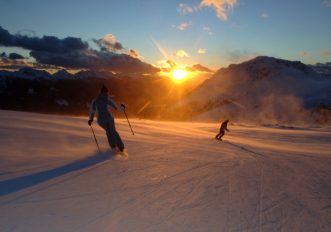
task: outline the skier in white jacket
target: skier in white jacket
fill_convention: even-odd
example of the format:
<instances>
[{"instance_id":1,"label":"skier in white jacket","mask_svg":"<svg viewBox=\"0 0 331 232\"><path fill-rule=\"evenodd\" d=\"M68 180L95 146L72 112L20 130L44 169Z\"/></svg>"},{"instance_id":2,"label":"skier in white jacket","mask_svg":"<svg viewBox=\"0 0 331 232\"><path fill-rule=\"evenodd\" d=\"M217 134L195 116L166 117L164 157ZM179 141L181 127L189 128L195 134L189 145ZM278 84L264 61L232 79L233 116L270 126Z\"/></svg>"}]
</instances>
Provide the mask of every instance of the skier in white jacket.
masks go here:
<instances>
[{"instance_id":1,"label":"skier in white jacket","mask_svg":"<svg viewBox=\"0 0 331 232\"><path fill-rule=\"evenodd\" d=\"M100 94L93 100L91 104L89 118L88 123L91 127L94 117L94 114L97 113L97 121L100 126L106 131L106 133L110 147L113 149L117 146L121 153L124 149L124 145L120 136L115 128L114 117L109 107L111 107L119 112L123 112L125 105L124 104L118 105L108 94L108 89L104 84L101 89Z\"/></svg>"}]
</instances>

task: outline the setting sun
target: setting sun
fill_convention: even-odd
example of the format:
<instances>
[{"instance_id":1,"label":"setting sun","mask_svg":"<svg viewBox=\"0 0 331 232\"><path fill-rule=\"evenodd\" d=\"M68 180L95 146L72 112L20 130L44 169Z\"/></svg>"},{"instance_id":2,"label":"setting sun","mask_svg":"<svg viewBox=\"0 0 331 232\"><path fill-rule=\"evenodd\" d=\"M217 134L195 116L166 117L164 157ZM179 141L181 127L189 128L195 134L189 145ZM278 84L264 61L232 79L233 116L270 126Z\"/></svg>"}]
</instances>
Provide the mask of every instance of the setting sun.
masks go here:
<instances>
[{"instance_id":1,"label":"setting sun","mask_svg":"<svg viewBox=\"0 0 331 232\"><path fill-rule=\"evenodd\" d=\"M185 71L181 69L175 69L174 71L173 69L172 76L175 79L173 80L180 81L184 79L188 76L188 72Z\"/></svg>"}]
</instances>

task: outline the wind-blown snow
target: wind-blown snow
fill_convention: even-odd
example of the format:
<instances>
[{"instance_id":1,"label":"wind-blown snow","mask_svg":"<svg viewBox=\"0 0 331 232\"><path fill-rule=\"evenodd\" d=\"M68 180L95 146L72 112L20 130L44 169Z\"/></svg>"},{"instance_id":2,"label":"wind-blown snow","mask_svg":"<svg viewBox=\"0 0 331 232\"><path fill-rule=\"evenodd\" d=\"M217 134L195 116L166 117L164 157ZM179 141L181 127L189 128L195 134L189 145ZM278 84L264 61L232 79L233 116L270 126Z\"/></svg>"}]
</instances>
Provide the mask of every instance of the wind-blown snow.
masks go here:
<instances>
[{"instance_id":1,"label":"wind-blown snow","mask_svg":"<svg viewBox=\"0 0 331 232\"><path fill-rule=\"evenodd\" d=\"M206 81L182 101L178 106L177 111L185 110L196 120L207 120L216 121L226 118L242 122L243 121L259 124L268 123L277 123L291 125L331 124L331 78L317 73L310 67L299 62L295 62L268 57L256 57L255 59L239 64L220 69L210 79Z\"/></svg>"},{"instance_id":2,"label":"wind-blown snow","mask_svg":"<svg viewBox=\"0 0 331 232\"><path fill-rule=\"evenodd\" d=\"M129 154L128 159L117 159L108 152L97 154L95 144L86 118L78 118L6 111L0 111L0 231L178 231L328 231L331 227L331 128L297 128L266 126L260 127L245 125L229 125L230 132L225 135L223 143L213 139L220 125L209 123L187 123L132 120L132 124L136 134L132 136L125 120L117 120L118 130L122 136ZM95 124L94 129L103 151L108 148L104 132Z\"/></svg>"}]
</instances>

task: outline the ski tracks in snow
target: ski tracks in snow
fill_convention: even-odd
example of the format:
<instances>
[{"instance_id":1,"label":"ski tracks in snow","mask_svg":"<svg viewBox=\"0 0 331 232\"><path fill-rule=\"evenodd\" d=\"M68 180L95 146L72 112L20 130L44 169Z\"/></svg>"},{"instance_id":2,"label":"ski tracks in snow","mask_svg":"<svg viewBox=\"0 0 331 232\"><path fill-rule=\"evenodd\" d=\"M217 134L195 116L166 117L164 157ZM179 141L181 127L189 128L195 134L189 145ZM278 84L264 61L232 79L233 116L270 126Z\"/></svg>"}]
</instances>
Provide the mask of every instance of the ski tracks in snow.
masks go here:
<instances>
[{"instance_id":1,"label":"ski tracks in snow","mask_svg":"<svg viewBox=\"0 0 331 232\"><path fill-rule=\"evenodd\" d=\"M247 222L245 226L240 222L238 222L239 226L232 222L233 228L228 228L230 232L232 230L273 231L328 231L327 228L331 226L330 219L330 210L328 206L331 204L331 183L330 185L331 174L328 170L331 164L330 157L309 155L301 153L286 153L282 152L276 153L269 150L264 150L260 148L258 152L246 146L238 145L231 142L226 142L233 147L241 150L245 153L236 153L241 157L248 155L255 160L255 166L258 171L250 167L251 172L259 175L255 177L258 182L256 193L258 202L258 207L257 214L258 220L256 224ZM235 183L229 182L229 196L235 199L233 191ZM244 181L249 181L249 175L240 177ZM245 193L246 194L255 189L247 189ZM239 174L241 172L240 168L236 168ZM325 208L329 212L322 212Z\"/></svg>"},{"instance_id":2,"label":"ski tracks in snow","mask_svg":"<svg viewBox=\"0 0 331 232\"><path fill-rule=\"evenodd\" d=\"M229 202L227 212L227 231L237 230L240 231L252 230L257 231L262 231L263 221L263 199L264 165L264 160L266 156L260 153L254 151L243 146L242 146L226 140L221 143L228 144L238 152L235 152L238 165L234 166L234 169L229 172L228 178L227 189ZM245 182L251 182L254 178L257 183L256 189L252 192L256 192L257 199L256 206L256 210L255 216L258 223L251 223L252 219L242 218L243 211L239 208L239 214L231 215L232 211L234 211L232 201L238 200L237 198L240 190L235 190L241 185ZM252 177L251 173L245 174L241 174L242 170L244 170L246 164L256 166L254 173L258 174L258 178L255 176ZM230 223L232 218L239 217L238 222ZM241 196L240 200L244 202L246 201L245 196ZM250 189L245 189L245 191L253 191Z\"/></svg>"},{"instance_id":3,"label":"ski tracks in snow","mask_svg":"<svg viewBox=\"0 0 331 232\"><path fill-rule=\"evenodd\" d=\"M40 230L53 231L179 231L327 231L331 226L331 175L330 171L331 159L327 149L331 150L327 142L331 137L331 132L321 132L317 130L296 130L255 127L233 126L230 133L225 136L227 141L219 142L212 139L218 125L203 123L184 123L160 122L133 120L138 133L132 137L126 123L120 121L118 128L130 152L130 158L122 162L112 159L86 166L80 169L65 169L60 176L57 172L43 182L36 182L28 187L2 197L0 211L4 215L0 219L0 230L5 231L17 230L34 231ZM80 154L82 150L93 151L95 144L86 144L90 139L90 131L86 129L86 121L79 119L68 119L54 116L57 125L53 129L61 125L65 128L68 123L75 122L75 133L57 130L59 138L55 141L63 146L56 146L56 153L63 156L70 155L71 160L84 158L87 154ZM43 143L39 144L40 154L47 156L50 144L54 143L54 132L46 128L43 132ZM74 137L78 144L87 145L68 153L66 141L60 139L62 135ZM29 122L29 128L41 127L48 120L48 116L38 115L30 115L36 120ZM95 130L102 144L107 144L102 130ZM15 147L3 141L2 146L10 154ZM18 139L22 139L19 128L12 126L12 132ZM17 151L17 161L21 159L23 153ZM8 170L21 171L13 166ZM1 171L2 177L6 177L7 172ZM38 149L34 158L38 161ZM27 114L22 113L21 117L25 119Z\"/></svg>"}]
</instances>

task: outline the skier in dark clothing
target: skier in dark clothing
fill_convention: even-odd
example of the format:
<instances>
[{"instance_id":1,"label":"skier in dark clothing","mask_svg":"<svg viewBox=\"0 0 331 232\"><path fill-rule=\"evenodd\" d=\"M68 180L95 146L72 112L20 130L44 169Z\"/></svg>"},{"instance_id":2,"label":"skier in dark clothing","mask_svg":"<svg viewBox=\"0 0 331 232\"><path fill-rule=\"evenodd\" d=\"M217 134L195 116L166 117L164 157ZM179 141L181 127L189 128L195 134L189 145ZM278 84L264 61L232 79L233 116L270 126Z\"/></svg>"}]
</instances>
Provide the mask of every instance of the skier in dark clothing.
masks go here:
<instances>
[{"instance_id":1,"label":"skier in dark clothing","mask_svg":"<svg viewBox=\"0 0 331 232\"><path fill-rule=\"evenodd\" d=\"M225 120L227 121L222 122L220 129L220 131L215 137L215 139L221 140L222 142L222 137L224 136L225 132L225 130L229 132L228 127L227 129L227 125L229 121L230 120Z\"/></svg>"},{"instance_id":2,"label":"skier in dark clothing","mask_svg":"<svg viewBox=\"0 0 331 232\"><path fill-rule=\"evenodd\" d=\"M97 122L106 132L109 144L112 149L116 149L116 145L122 153L124 149L124 145L121 138L115 128L114 117L112 113L109 109L109 106L122 113L125 106L124 104L119 105L108 95L108 91L107 87L103 85L101 89L100 94L93 100L91 105L88 123L91 127L92 121L93 123L94 114L97 113Z\"/></svg>"}]
</instances>

